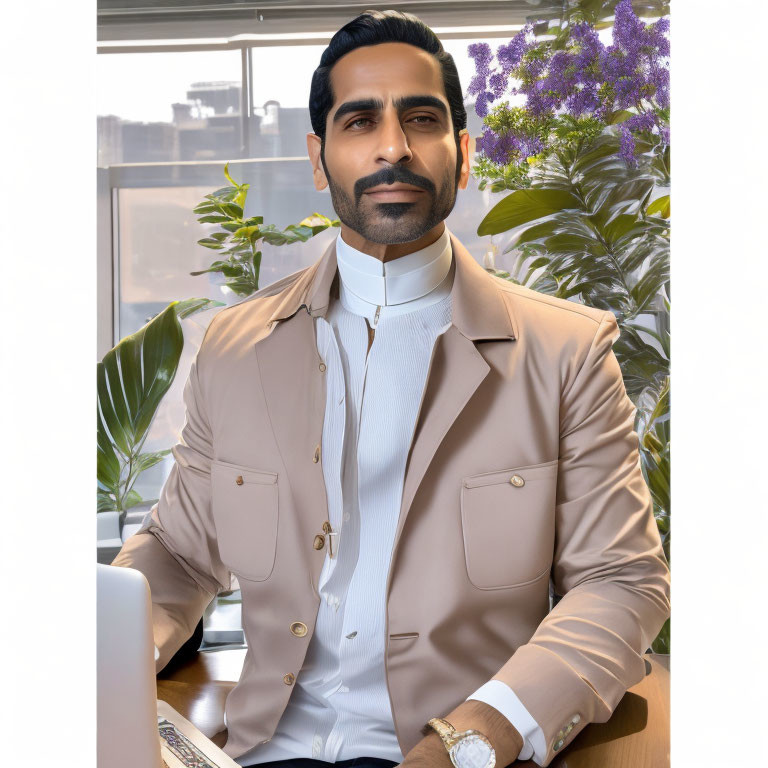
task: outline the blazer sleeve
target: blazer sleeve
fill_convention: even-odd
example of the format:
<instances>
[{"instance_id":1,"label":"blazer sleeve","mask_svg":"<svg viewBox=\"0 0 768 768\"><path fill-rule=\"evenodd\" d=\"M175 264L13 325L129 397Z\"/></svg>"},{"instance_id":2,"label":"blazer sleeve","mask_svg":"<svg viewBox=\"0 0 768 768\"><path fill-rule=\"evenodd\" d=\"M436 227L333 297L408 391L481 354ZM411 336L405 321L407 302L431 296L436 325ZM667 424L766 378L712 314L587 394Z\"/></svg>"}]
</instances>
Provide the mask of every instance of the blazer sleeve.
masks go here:
<instances>
[{"instance_id":1,"label":"blazer sleeve","mask_svg":"<svg viewBox=\"0 0 768 768\"><path fill-rule=\"evenodd\" d=\"M157 502L139 530L126 541L111 565L135 568L143 573L149 583L151 593L154 640L159 652L155 670L160 671L193 632L207 606L220 590L230 587L230 573L220 560L211 506L211 486L210 479L213 441L199 382L198 367L205 339L194 360L184 390L186 416L180 440L171 450L174 463Z\"/></svg>"},{"instance_id":2,"label":"blazer sleeve","mask_svg":"<svg viewBox=\"0 0 768 768\"><path fill-rule=\"evenodd\" d=\"M524 645L520 646L493 678L508 684L546 735L545 767L589 723L607 721L625 692L646 675L643 656L670 613L668 568L654 516L652 500L640 466L638 435L634 429L635 407L626 392L620 368L612 347L620 332L614 315L607 311L600 316L594 338L576 374L562 384L555 545L552 573L555 593L563 596Z\"/></svg>"}]
</instances>

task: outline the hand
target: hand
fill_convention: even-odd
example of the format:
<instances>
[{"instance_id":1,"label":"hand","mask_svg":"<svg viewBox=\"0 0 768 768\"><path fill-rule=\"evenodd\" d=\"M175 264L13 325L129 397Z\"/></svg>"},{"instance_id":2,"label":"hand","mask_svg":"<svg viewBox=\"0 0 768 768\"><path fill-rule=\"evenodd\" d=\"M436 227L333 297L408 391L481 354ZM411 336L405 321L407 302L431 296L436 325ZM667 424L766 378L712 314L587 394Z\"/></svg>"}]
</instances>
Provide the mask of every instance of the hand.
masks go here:
<instances>
[{"instance_id":1,"label":"hand","mask_svg":"<svg viewBox=\"0 0 768 768\"><path fill-rule=\"evenodd\" d=\"M443 717L460 732L472 729L477 730L488 738L496 753L496 768L503 768L516 760L523 747L523 738L514 726L497 710L484 702L473 700L467 700ZM400 765L404 768L454 768L450 757L439 736L433 729L429 728L424 738L406 755L404 760Z\"/></svg>"},{"instance_id":2,"label":"hand","mask_svg":"<svg viewBox=\"0 0 768 768\"><path fill-rule=\"evenodd\" d=\"M407 754L398 768L454 768L450 757L437 732L430 728L430 732L413 748Z\"/></svg>"}]
</instances>

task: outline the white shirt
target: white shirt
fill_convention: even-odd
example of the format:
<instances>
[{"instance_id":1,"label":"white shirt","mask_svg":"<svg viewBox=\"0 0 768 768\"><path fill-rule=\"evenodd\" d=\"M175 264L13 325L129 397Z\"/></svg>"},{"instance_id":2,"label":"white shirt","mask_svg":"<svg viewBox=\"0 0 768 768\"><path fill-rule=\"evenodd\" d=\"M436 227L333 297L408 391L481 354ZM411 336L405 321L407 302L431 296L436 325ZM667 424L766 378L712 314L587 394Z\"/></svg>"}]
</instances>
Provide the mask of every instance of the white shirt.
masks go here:
<instances>
[{"instance_id":1,"label":"white shirt","mask_svg":"<svg viewBox=\"0 0 768 768\"><path fill-rule=\"evenodd\" d=\"M453 264L448 228L428 247L386 263L347 245L339 234L336 244L340 298L331 297L326 317L316 317L317 349L327 368L326 406L322 438L323 469L335 555L332 559L327 551L318 587L322 599L307 654L287 706L271 739L236 759L243 766L283 759L309 757L332 763L365 755L401 762L404 758L396 738L385 674L386 585L403 488L405 467L432 350L437 337L450 328ZM491 680L467 698L483 700L506 715L526 741L520 757L543 763L547 751L542 731L508 685ZM376 332L369 353L366 318Z\"/></svg>"}]
</instances>

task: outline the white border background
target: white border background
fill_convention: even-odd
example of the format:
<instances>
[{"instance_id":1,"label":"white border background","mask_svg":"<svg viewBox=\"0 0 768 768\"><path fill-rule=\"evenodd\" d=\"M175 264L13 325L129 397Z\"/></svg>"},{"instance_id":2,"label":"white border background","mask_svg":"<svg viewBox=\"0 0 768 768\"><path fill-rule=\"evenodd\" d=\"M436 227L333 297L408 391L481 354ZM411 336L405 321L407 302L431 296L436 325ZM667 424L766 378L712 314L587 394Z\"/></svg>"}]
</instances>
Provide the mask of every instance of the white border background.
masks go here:
<instances>
[{"instance_id":1,"label":"white border background","mask_svg":"<svg viewBox=\"0 0 768 768\"><path fill-rule=\"evenodd\" d=\"M0 717L4 762L14 755L26 765L95 766L95 604L94 525L96 301L96 121L95 116L96 2L25 4L3 3L1 60L3 85L0 228L2 335L0 339L0 432L2 436L0 562L4 597L0 622ZM766 320L766 94L765 37L768 9L760 0L672 2L673 207L673 562L672 767L737 765L765 751L766 638L763 632L768 555L766 531Z\"/></svg>"}]
</instances>

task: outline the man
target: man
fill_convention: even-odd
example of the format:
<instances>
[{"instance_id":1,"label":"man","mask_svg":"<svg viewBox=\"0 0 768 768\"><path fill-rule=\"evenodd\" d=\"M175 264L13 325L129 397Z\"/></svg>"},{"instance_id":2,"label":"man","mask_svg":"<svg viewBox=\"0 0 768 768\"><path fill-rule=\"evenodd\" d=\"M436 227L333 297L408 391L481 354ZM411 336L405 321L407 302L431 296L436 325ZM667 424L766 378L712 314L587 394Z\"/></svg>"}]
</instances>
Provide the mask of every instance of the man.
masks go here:
<instances>
[{"instance_id":1,"label":"man","mask_svg":"<svg viewBox=\"0 0 768 768\"><path fill-rule=\"evenodd\" d=\"M379 766L487 768L529 758L545 766L591 721L606 721L627 689L644 677L643 655L669 613L669 577L640 465L632 405L611 347L619 333L613 314L535 292L488 275L444 225L470 174L465 114L456 67L430 29L409 13L369 11L347 24L330 42L312 81L308 146L316 189L329 186L342 231L319 261L219 313L210 325L185 388L187 418L170 475L145 527L127 541L114 564L139 568L150 580L159 671L192 632L208 602L237 574L248 650L241 679L226 701L227 753L243 764Z\"/></svg>"}]
</instances>

